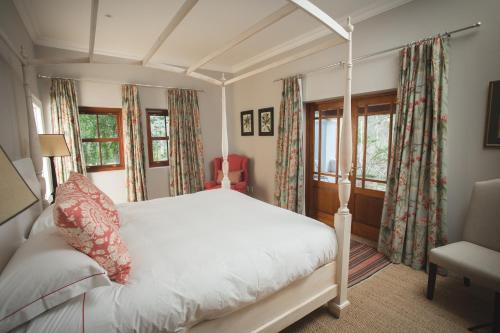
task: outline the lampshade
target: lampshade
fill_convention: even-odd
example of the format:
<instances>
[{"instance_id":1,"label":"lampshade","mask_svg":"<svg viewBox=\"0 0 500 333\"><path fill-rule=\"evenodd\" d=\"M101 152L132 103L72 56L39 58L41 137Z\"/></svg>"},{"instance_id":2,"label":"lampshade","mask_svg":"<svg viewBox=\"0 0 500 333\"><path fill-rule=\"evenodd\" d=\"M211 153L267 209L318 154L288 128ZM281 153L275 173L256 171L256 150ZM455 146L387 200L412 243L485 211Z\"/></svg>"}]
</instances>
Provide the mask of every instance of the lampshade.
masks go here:
<instances>
[{"instance_id":1,"label":"lampshade","mask_svg":"<svg viewBox=\"0 0 500 333\"><path fill-rule=\"evenodd\" d=\"M7 156L2 147L0 145L0 221L0 225L25 210L38 201L37 197L31 190Z\"/></svg>"},{"instance_id":2,"label":"lampshade","mask_svg":"<svg viewBox=\"0 0 500 333\"><path fill-rule=\"evenodd\" d=\"M67 145L63 134L40 134L39 137L40 147L42 156L49 157L54 157L69 156L70 152Z\"/></svg>"}]
</instances>

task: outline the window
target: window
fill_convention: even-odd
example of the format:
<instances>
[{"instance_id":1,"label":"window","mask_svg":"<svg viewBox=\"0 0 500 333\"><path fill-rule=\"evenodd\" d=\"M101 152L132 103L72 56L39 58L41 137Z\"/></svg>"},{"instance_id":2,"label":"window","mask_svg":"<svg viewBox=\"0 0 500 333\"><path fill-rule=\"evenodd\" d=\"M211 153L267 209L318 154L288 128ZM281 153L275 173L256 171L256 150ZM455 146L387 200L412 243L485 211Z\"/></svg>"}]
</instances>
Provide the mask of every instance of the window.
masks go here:
<instances>
[{"instance_id":1,"label":"window","mask_svg":"<svg viewBox=\"0 0 500 333\"><path fill-rule=\"evenodd\" d=\"M391 149L393 115L395 111L396 93L384 93L380 95L352 98L353 143L353 165L352 176L356 178L355 187L370 190L385 191L387 176L389 156ZM314 159L312 175L314 181L320 181L324 183L338 183L340 176L339 171L339 146L343 109L343 100L311 103L310 111L314 111L314 128L310 128L314 134Z\"/></svg>"},{"instance_id":2,"label":"window","mask_svg":"<svg viewBox=\"0 0 500 333\"><path fill-rule=\"evenodd\" d=\"M388 103L362 106L357 108L357 131L356 162L356 187L360 188L385 191L386 187L387 173L390 149L391 149L392 123L394 104Z\"/></svg>"},{"instance_id":3,"label":"window","mask_svg":"<svg viewBox=\"0 0 500 333\"><path fill-rule=\"evenodd\" d=\"M149 163L149 167L168 166L169 164L169 121L168 110L162 109L146 109L147 119L147 134Z\"/></svg>"},{"instance_id":4,"label":"window","mask_svg":"<svg viewBox=\"0 0 500 333\"><path fill-rule=\"evenodd\" d=\"M124 169L124 163L122 133L122 110L117 108L107 108L79 107L79 121L83 152L88 173L89 172L115 170Z\"/></svg>"}]
</instances>

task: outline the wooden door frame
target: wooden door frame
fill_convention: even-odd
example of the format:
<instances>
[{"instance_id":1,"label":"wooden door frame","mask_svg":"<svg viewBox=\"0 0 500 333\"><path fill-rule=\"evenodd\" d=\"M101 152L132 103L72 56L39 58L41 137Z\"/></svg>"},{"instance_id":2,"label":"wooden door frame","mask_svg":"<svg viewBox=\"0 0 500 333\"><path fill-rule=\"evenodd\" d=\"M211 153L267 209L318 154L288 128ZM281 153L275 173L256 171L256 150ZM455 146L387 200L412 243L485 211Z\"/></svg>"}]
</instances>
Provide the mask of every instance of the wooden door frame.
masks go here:
<instances>
[{"instance_id":1,"label":"wooden door frame","mask_svg":"<svg viewBox=\"0 0 500 333\"><path fill-rule=\"evenodd\" d=\"M343 97L338 97L330 99L306 102L306 142L305 144L306 148L305 175L306 179L305 186L306 194L305 207L306 215L311 217L311 210L313 198L312 194L313 186L314 162L314 111L318 111L338 108L343 110ZM353 142L353 168L357 168L357 140L356 136L358 124L356 120L357 118L358 101L362 100L364 105L368 105L385 97L392 98L398 92L394 89L380 91L353 95L351 99L353 107L352 118L353 134L352 138ZM369 189L357 188L356 192L378 197L382 195L379 191ZM351 171L351 181L354 191L356 179ZM389 136L392 140L392 129ZM392 119L391 121L391 129L392 127ZM322 153L318 151L319 155ZM337 164L339 163L337 157Z\"/></svg>"}]
</instances>

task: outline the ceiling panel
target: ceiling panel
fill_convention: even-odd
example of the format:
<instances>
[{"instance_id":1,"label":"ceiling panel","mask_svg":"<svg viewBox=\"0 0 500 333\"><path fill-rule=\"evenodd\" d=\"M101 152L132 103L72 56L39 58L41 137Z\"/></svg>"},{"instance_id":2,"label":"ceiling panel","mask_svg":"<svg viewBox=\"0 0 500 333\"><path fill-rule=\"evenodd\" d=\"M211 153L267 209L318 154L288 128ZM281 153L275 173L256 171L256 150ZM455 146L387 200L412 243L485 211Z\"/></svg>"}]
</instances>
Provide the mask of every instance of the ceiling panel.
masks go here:
<instances>
[{"instance_id":1,"label":"ceiling panel","mask_svg":"<svg viewBox=\"0 0 500 333\"><path fill-rule=\"evenodd\" d=\"M141 59L148 51L167 24L173 17L184 1L182 0L145 0L141 1L133 0L100 0L98 20L96 32L96 53L113 53L127 55Z\"/></svg>"}]
</instances>

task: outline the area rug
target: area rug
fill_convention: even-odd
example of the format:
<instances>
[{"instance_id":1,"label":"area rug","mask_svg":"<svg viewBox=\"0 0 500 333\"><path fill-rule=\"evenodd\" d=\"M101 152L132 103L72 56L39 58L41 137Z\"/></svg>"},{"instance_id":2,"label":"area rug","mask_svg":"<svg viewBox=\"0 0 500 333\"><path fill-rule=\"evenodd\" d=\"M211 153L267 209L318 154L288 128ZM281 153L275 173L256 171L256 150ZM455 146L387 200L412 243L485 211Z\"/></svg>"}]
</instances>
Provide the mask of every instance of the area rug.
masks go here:
<instances>
[{"instance_id":1,"label":"area rug","mask_svg":"<svg viewBox=\"0 0 500 333\"><path fill-rule=\"evenodd\" d=\"M353 240L351 240L350 247L349 272L348 279L348 287L351 287L370 277L371 276L390 264L390 261L382 254L378 252L373 248L369 246Z\"/></svg>"}]
</instances>

